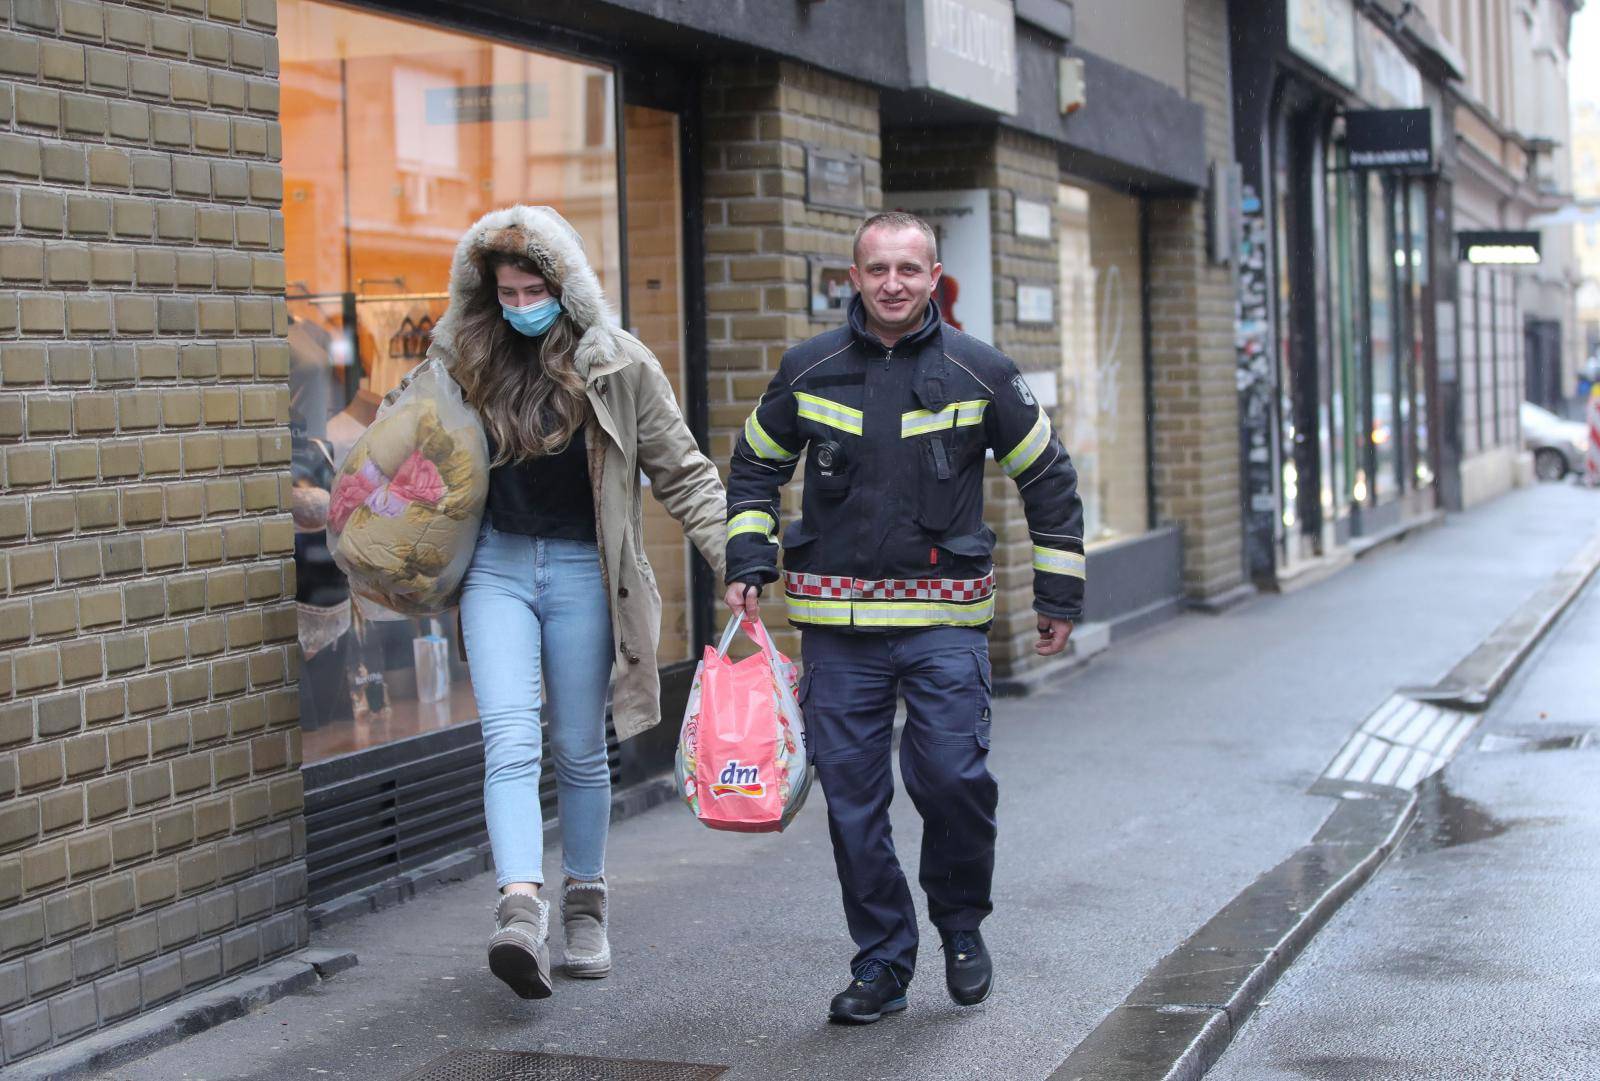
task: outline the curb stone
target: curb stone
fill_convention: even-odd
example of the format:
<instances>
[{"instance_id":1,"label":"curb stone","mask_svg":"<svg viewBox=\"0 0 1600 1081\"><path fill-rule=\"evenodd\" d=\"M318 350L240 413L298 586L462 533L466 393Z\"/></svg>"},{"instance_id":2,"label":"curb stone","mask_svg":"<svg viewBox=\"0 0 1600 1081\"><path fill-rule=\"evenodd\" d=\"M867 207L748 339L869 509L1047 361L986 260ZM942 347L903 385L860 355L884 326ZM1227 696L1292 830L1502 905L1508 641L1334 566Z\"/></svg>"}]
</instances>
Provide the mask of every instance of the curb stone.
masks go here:
<instances>
[{"instance_id":1,"label":"curb stone","mask_svg":"<svg viewBox=\"0 0 1600 1081\"><path fill-rule=\"evenodd\" d=\"M359 963L355 953L312 948L300 950L279 960L157 1010L76 1041L59 1050L23 1060L6 1067L7 1081L63 1081L103 1071L176 1043L187 1037L246 1014L290 994L308 989Z\"/></svg>"},{"instance_id":2,"label":"curb stone","mask_svg":"<svg viewBox=\"0 0 1600 1081\"><path fill-rule=\"evenodd\" d=\"M1372 877L1405 836L1416 815L1417 794L1413 791L1399 797L1374 794L1340 800L1309 843L1247 887L1180 946L1156 964L1136 988L1077 1045L1046 1081L1198 1081L1215 1064L1271 987L1334 913ZM1437 705L1480 711L1490 706L1515 671L1600 568L1599 533L1434 687L1398 692Z\"/></svg>"},{"instance_id":3,"label":"curb stone","mask_svg":"<svg viewBox=\"0 0 1600 1081\"><path fill-rule=\"evenodd\" d=\"M1434 686L1400 691L1408 696L1445 708L1476 712L1484 711L1550 627L1572 603L1600 567L1600 536L1595 536L1585 547Z\"/></svg>"}]
</instances>

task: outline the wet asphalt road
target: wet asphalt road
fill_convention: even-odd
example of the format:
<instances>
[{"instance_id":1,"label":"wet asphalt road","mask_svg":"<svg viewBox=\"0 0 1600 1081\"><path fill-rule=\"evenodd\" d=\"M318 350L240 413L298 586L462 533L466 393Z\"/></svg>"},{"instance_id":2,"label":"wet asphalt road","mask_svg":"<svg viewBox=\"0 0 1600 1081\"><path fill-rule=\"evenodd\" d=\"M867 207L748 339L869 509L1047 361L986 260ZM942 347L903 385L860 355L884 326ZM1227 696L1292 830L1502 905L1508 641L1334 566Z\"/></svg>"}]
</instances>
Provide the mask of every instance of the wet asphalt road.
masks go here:
<instances>
[{"instance_id":1,"label":"wet asphalt road","mask_svg":"<svg viewBox=\"0 0 1600 1081\"><path fill-rule=\"evenodd\" d=\"M944 995L936 937L925 927L925 954L907 1013L861 1030L825 1024L826 999L843 986L850 949L839 908L820 794L783 836L733 836L703 830L675 805L618 824L610 846L616 974L601 982L561 981L551 1001L524 1004L491 980L484 962L493 886L487 876L425 895L411 904L328 929L313 944L357 952L361 964L312 992L287 999L100 1077L146 1081L335 1077L391 1081L454 1049L497 1048L726 1063L729 1079L1024 1079L1045 1077L1156 962L1260 874L1310 839L1332 804L1306 791L1356 724L1397 686L1434 681L1564 563L1600 525L1600 501L1574 488L1547 486L1522 491L1374 554L1331 579L1291 595L1264 597L1220 617L1185 616L1114 648L1079 674L1032 698L996 702L992 765L1002 784L995 916L984 927L999 969L995 997L979 1008L959 1010ZM917 852L920 824L902 794L893 811L900 851ZM1513 534L1519 558L1505 558Z\"/></svg>"},{"instance_id":2,"label":"wet asphalt road","mask_svg":"<svg viewBox=\"0 0 1600 1081\"><path fill-rule=\"evenodd\" d=\"M1600 854L1600 584L1596 579L1496 703L1469 751L1423 789L1419 818L1397 856L1335 918L1283 979L1211 1073L1208 1081L1420 1081L1444 1078L1589 1079L1600 1075ZM1587 746L1572 745L1589 732Z\"/></svg>"}]
</instances>

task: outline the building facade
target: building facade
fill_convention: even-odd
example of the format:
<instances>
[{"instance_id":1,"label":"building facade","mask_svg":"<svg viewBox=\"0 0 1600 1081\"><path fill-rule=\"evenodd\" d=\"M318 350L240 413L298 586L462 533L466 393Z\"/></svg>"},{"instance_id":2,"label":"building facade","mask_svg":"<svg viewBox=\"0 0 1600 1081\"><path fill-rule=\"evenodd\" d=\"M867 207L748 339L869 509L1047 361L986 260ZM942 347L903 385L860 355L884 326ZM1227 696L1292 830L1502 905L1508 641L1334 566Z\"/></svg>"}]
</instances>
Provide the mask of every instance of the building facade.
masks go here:
<instances>
[{"instance_id":1,"label":"building facade","mask_svg":"<svg viewBox=\"0 0 1600 1081\"><path fill-rule=\"evenodd\" d=\"M1525 398L1549 404L1562 386L1572 387L1581 355L1575 296L1581 278L1569 229L1540 227L1540 218L1556 211L1571 198L1571 125L1567 91L1568 41L1575 4L1564 0L1533 0L1511 4L1489 0L1437 0L1420 6L1464 60L1465 77L1451 87L1456 140L1450 211L1456 231L1534 231L1540 233L1540 261L1532 266L1461 264L1455 306L1459 405L1453 418L1460 466L1451 473L1450 507L1472 506L1531 479L1531 460L1522 447L1518 406Z\"/></svg>"},{"instance_id":2,"label":"building facade","mask_svg":"<svg viewBox=\"0 0 1600 1081\"><path fill-rule=\"evenodd\" d=\"M6 471L0 501L0 573L5 587L0 648L0 1044L9 1063L265 962L306 942L306 886L293 527L288 514L291 452L275 9L270 1L150 6L29 0L8 6L0 36L0 435Z\"/></svg>"},{"instance_id":3,"label":"building facade","mask_svg":"<svg viewBox=\"0 0 1600 1081\"><path fill-rule=\"evenodd\" d=\"M1460 61L1414 9L1404 21L1380 4L1358 6L1349 0L1286 0L1247 20L1256 3L1233 4L1236 123L1240 168L1239 360L1246 547L1251 574L1260 584L1282 586L1340 565L1361 547L1439 513L1438 476L1449 453L1439 436L1449 390L1441 381L1441 341L1447 354L1452 323L1439 324L1454 286L1446 161L1452 136L1445 89L1460 73Z\"/></svg>"},{"instance_id":4,"label":"building facade","mask_svg":"<svg viewBox=\"0 0 1600 1081\"><path fill-rule=\"evenodd\" d=\"M553 205L574 224L621 319L658 354L703 445L721 463L787 347L842 318L853 229L867 213L900 206L928 215L941 235L947 316L1014 356L1081 467L1090 534L1086 647L1138 629L1189 604L1224 604L1248 590L1241 544L1233 259L1206 193L1234 158L1233 79L1226 0L1165 0L1118 13L1052 0L921 0L867 5L756 0L738 6L686 5L669 21L650 0L557 7L259 0L13 0L0 16L0 566L6 613L0 687L0 1062L33 1055L297 949L320 905L482 840L481 749L452 619L389 621L355 608L321 541L320 500L382 394L421 358L440 313L454 240L479 213L516 200ZM667 724L614 750L614 779L625 784L665 768L696 654L715 632L717 584L661 509L647 500L644 532L665 608L661 655ZM1000 600L992 641L997 677L1020 688L1033 676L1030 547L1014 487L995 469L988 490Z\"/></svg>"},{"instance_id":5,"label":"building facade","mask_svg":"<svg viewBox=\"0 0 1600 1081\"><path fill-rule=\"evenodd\" d=\"M1579 270L1580 282L1575 294L1576 316L1579 328L1577 360L1580 370L1589 359L1600 356L1600 101L1579 98L1572 103L1570 161L1578 221L1572 227L1572 241ZM1582 416L1580 402L1568 400L1574 419ZM1575 380L1566 390L1567 395L1575 395L1577 388Z\"/></svg>"},{"instance_id":6,"label":"building facade","mask_svg":"<svg viewBox=\"0 0 1600 1081\"><path fill-rule=\"evenodd\" d=\"M1335 568L1371 543L1531 480L1517 410L1524 396L1541 400L1572 380L1581 350L1575 311L1576 262L1566 229L1544 229L1537 266L1467 261L1472 236L1499 233L1502 243L1472 246L1490 260L1504 259L1504 234L1533 232L1570 194L1566 88L1570 4L1292 0L1266 5L1238 0L1232 6L1235 118L1240 167L1238 336L1245 543L1251 576L1260 584L1284 587Z\"/></svg>"}]
</instances>

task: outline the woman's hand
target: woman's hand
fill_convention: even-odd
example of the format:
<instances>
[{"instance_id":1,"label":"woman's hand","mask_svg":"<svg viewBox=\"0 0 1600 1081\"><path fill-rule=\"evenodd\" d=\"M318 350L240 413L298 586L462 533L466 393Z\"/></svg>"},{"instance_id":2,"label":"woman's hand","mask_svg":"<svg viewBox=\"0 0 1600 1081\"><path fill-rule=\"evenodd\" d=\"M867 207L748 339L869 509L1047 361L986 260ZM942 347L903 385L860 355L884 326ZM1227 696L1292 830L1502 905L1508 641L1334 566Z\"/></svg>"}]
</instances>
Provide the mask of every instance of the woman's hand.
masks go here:
<instances>
[{"instance_id":1,"label":"woman's hand","mask_svg":"<svg viewBox=\"0 0 1600 1081\"><path fill-rule=\"evenodd\" d=\"M729 609L735 612L741 612L746 620L753 622L759 618L759 604L760 586L736 581L727 587L724 600Z\"/></svg>"}]
</instances>

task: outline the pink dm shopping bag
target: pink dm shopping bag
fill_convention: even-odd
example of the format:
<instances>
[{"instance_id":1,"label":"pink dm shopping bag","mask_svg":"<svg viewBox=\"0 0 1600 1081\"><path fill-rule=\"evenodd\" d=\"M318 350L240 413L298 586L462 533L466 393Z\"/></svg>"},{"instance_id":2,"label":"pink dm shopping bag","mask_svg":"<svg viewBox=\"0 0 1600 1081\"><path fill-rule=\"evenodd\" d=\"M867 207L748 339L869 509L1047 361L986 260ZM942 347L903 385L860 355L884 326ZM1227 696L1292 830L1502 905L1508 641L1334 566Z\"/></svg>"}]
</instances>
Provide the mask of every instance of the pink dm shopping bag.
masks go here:
<instances>
[{"instance_id":1,"label":"pink dm shopping bag","mask_svg":"<svg viewBox=\"0 0 1600 1081\"><path fill-rule=\"evenodd\" d=\"M811 780L804 739L804 722L796 699L797 675L794 664L776 650L763 625L733 617L716 649L707 648L692 686L678 745L676 773L680 793L701 822L714 829L744 832L770 832L784 829L803 804ZM741 626L762 651L737 663L726 656L735 633Z\"/></svg>"}]
</instances>

